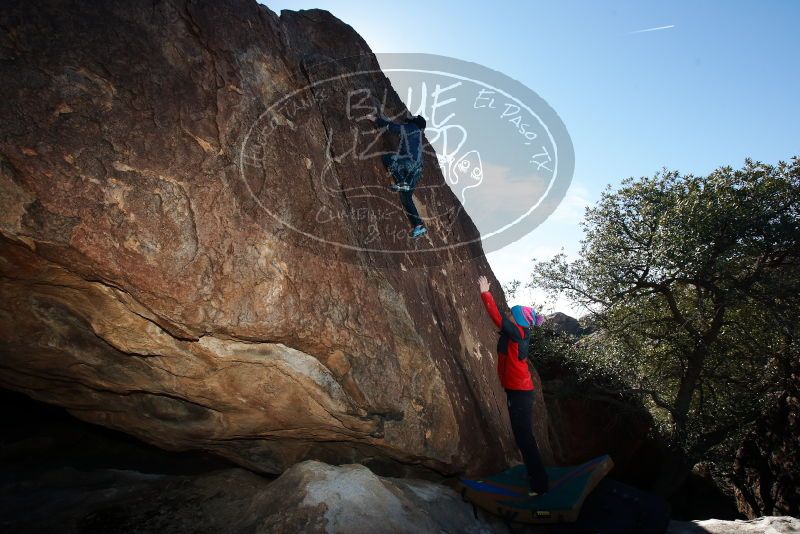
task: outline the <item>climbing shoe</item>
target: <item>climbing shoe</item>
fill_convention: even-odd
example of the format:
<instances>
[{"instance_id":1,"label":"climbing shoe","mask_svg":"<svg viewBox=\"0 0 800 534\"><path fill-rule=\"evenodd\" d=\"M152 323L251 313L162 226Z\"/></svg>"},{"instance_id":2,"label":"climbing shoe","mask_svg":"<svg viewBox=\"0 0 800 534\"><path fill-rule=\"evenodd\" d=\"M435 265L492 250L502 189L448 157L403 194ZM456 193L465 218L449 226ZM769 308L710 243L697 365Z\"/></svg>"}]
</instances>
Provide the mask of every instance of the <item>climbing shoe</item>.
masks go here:
<instances>
[{"instance_id":1,"label":"climbing shoe","mask_svg":"<svg viewBox=\"0 0 800 534\"><path fill-rule=\"evenodd\" d=\"M410 190L410 186L408 184L404 183L399 183L401 184L394 183L389 186L391 190L395 192L408 191Z\"/></svg>"},{"instance_id":2,"label":"climbing shoe","mask_svg":"<svg viewBox=\"0 0 800 534\"><path fill-rule=\"evenodd\" d=\"M409 237L415 238L415 239L427 233L427 230L425 226L419 225L414 228L411 232Z\"/></svg>"}]
</instances>

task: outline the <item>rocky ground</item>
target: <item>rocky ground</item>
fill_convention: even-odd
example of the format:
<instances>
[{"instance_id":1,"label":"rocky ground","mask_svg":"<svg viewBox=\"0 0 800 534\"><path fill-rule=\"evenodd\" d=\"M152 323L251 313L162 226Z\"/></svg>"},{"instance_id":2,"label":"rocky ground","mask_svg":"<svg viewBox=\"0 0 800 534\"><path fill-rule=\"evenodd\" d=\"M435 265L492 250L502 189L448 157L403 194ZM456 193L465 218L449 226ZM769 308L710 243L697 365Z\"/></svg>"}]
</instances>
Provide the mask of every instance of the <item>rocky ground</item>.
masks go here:
<instances>
[{"instance_id":1,"label":"rocky ground","mask_svg":"<svg viewBox=\"0 0 800 534\"><path fill-rule=\"evenodd\" d=\"M575 532L562 528L510 526L480 510L476 512L442 481L380 477L364 466L355 464L337 467L310 460L295 465L278 478L260 475L202 453L176 453L164 451L123 434L73 419L61 408L44 405L14 393L0 390L0 419L6 431L0 444L0 531L14 533L62 532L67 533L151 533L155 534L313 532L505 533L509 532L556 533ZM752 521L672 521L669 533L769 533L800 532L800 520L785 517L770 517Z\"/></svg>"},{"instance_id":2,"label":"rocky ground","mask_svg":"<svg viewBox=\"0 0 800 534\"><path fill-rule=\"evenodd\" d=\"M446 486L421 480L380 478L365 467L357 464L334 467L315 461L307 461L295 465L274 481L240 468L228 468L198 475L155 475L135 471L110 469L87 471L64 468L49 471L34 479L2 486L2 526L4 532L50 532L77 533L102 532L244 534L286 532L378 532L418 533L425 532L506 532L506 528L500 520L485 515L475 518L471 507Z\"/></svg>"},{"instance_id":3,"label":"rocky ground","mask_svg":"<svg viewBox=\"0 0 800 534\"><path fill-rule=\"evenodd\" d=\"M789 516L769 516L750 520L742 520L726 521L713 519L689 522L672 521L668 530L667 534L700 534L704 533L715 534L792 534L800 532L800 519Z\"/></svg>"}]
</instances>

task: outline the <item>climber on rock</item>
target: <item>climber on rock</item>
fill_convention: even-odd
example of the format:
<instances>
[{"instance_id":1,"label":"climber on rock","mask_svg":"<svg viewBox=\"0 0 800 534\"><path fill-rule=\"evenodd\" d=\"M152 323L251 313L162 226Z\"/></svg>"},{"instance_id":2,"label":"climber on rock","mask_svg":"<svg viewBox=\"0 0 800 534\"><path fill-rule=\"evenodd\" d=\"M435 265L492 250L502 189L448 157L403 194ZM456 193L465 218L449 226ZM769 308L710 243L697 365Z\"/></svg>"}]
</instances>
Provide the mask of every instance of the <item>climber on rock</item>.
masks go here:
<instances>
[{"instance_id":1,"label":"climber on rock","mask_svg":"<svg viewBox=\"0 0 800 534\"><path fill-rule=\"evenodd\" d=\"M540 495L548 491L548 476L543 466L532 425L532 411L534 396L534 386L528 366L527 357L531 326L543 323L543 318L528 306L515 306L503 317L500 313L489 289L490 285L486 277L482 275L478 281L482 299L485 307L495 325L499 328L498 355L497 369L500 381L506 393L510 420L515 441L521 453L527 472L530 491L529 496Z\"/></svg>"},{"instance_id":2,"label":"climber on rock","mask_svg":"<svg viewBox=\"0 0 800 534\"><path fill-rule=\"evenodd\" d=\"M404 123L396 123L372 114L368 116L376 125L400 136L400 142L397 152L382 155L382 161L394 179L390 189L399 193L403 207L413 227L411 234L411 238L417 238L425 234L427 230L414 203L412 196L417 183L422 174L423 163L422 152L422 133L426 126L426 120L420 115L408 115Z\"/></svg>"}]
</instances>

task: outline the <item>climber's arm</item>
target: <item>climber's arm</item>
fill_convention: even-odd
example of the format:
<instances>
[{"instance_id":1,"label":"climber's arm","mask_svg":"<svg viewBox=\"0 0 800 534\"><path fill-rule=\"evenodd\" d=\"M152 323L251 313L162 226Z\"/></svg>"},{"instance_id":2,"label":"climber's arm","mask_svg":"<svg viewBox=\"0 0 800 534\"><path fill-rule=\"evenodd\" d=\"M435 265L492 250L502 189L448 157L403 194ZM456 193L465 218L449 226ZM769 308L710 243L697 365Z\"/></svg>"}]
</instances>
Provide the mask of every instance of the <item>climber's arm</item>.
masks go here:
<instances>
[{"instance_id":1,"label":"climber's arm","mask_svg":"<svg viewBox=\"0 0 800 534\"><path fill-rule=\"evenodd\" d=\"M490 284L485 276L481 276L478 281L482 300L487 311L495 325L499 328L502 323L502 318L494 300L492 295L489 290Z\"/></svg>"},{"instance_id":2,"label":"climber's arm","mask_svg":"<svg viewBox=\"0 0 800 534\"><path fill-rule=\"evenodd\" d=\"M494 301L492 294L488 291L481 293L481 297L483 301L485 307L495 325L499 328L501 327L503 321L501 316Z\"/></svg>"},{"instance_id":3,"label":"climber's arm","mask_svg":"<svg viewBox=\"0 0 800 534\"><path fill-rule=\"evenodd\" d=\"M514 341L518 342L523 340L523 336L520 332L518 325L513 321L507 317L503 317L500 313L494 300L492 295L489 290L489 283L485 276L479 277L479 284L481 292L481 297L485 307L495 325Z\"/></svg>"}]
</instances>

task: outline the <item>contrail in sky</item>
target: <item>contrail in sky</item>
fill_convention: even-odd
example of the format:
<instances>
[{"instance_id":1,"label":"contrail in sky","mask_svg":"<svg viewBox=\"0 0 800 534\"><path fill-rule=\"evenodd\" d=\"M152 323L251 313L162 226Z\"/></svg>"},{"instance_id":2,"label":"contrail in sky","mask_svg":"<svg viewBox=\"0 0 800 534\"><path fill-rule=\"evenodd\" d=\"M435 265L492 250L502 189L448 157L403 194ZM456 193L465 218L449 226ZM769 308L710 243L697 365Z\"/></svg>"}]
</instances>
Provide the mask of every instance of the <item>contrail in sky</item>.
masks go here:
<instances>
[{"instance_id":1,"label":"contrail in sky","mask_svg":"<svg viewBox=\"0 0 800 534\"><path fill-rule=\"evenodd\" d=\"M668 25L666 26L657 27L646 29L645 29L629 32L629 34L648 32L662 30L672 28L676 26L674 25Z\"/></svg>"}]
</instances>

